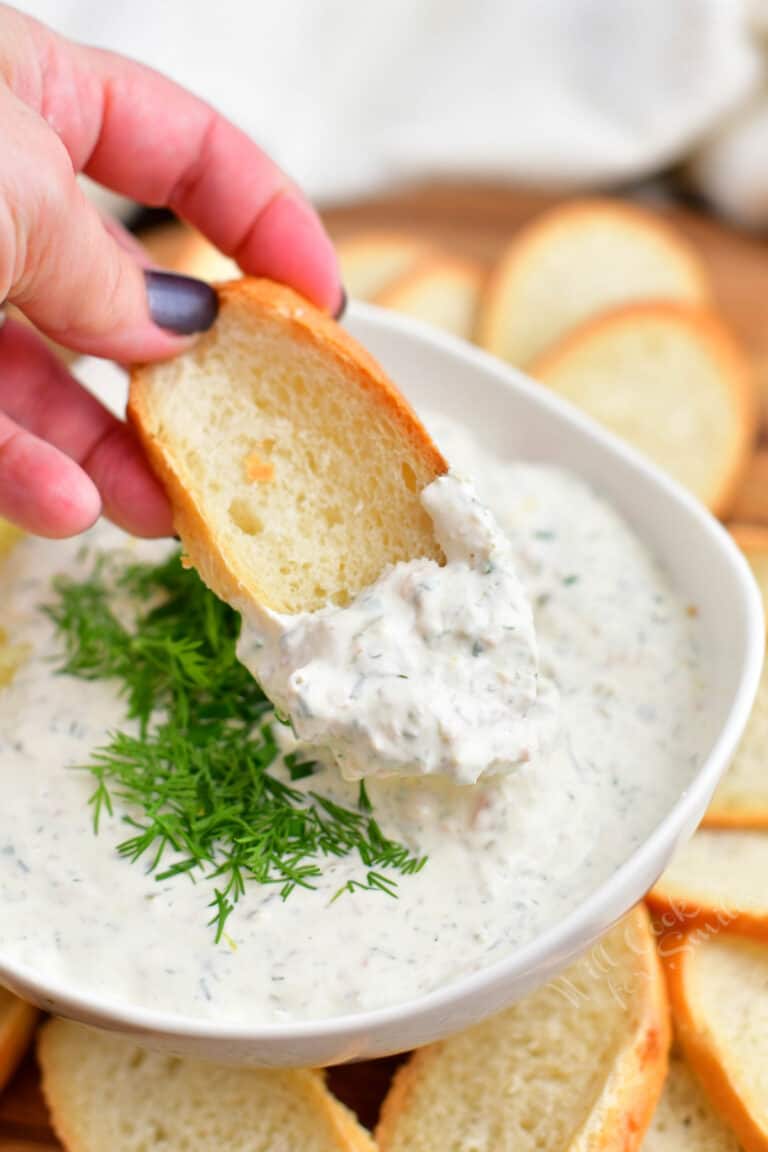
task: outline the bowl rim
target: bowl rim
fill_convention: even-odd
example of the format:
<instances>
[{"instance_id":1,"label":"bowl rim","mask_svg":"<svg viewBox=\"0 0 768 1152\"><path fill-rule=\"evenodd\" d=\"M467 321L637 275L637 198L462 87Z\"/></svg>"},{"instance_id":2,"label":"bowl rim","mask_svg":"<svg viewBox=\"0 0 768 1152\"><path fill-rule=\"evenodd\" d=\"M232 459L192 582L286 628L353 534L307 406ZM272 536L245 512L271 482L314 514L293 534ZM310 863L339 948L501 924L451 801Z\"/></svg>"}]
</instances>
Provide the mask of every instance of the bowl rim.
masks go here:
<instances>
[{"instance_id":1,"label":"bowl rim","mask_svg":"<svg viewBox=\"0 0 768 1152\"><path fill-rule=\"evenodd\" d=\"M262 1045L297 1045L341 1037L348 1041L437 1013L458 1001L476 999L495 986L532 972L554 954L572 955L576 941L592 942L589 924L632 889L632 880L654 870L653 860L668 856L667 847L677 845L697 811L704 807L733 753L751 712L763 664L765 637L762 600L748 563L724 527L689 492L635 450L555 394L546 391L518 370L475 346L408 316L398 315L371 304L352 301L346 318L377 328L383 334L393 331L461 360L470 371L478 367L494 375L501 386L517 392L527 402L551 414L652 482L664 499L678 505L727 560L742 596L745 619L746 647L738 684L726 719L705 760L670 810L618 869L566 915L528 943L489 964L409 1000L357 1013L260 1025L196 1017L123 1003L101 996L88 996L68 990L66 982L36 977L30 966L4 960L0 943L0 979L9 988L46 1005L58 1013L67 1013L105 1028L190 1041ZM630 902L642 899L643 889Z\"/></svg>"}]
</instances>

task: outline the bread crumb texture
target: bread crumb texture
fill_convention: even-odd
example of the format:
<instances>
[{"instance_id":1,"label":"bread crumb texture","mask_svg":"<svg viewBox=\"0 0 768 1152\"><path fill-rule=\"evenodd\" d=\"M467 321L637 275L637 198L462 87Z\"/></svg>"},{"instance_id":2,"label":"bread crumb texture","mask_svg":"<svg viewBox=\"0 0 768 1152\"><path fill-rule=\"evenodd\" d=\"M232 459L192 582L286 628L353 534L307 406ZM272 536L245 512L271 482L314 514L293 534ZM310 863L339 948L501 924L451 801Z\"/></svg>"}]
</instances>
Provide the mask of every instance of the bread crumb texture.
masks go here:
<instances>
[{"instance_id":1,"label":"bread crumb texture","mask_svg":"<svg viewBox=\"0 0 768 1152\"><path fill-rule=\"evenodd\" d=\"M645 909L639 908L619 923L604 939L560 977L493 1018L461 1034L419 1052L398 1073L384 1105L377 1136L382 1152L536 1152L543 1149L620 1149L625 1152L638 1147L660 1094L667 1063L668 1033L667 1005L652 934Z\"/></svg>"},{"instance_id":2,"label":"bread crumb texture","mask_svg":"<svg viewBox=\"0 0 768 1152\"><path fill-rule=\"evenodd\" d=\"M717 1114L708 1100L701 1084L678 1050L671 1053L669 1069L662 1096L642 1145L642 1152L740 1152L740 1145L734 1132Z\"/></svg>"},{"instance_id":3,"label":"bread crumb texture","mask_svg":"<svg viewBox=\"0 0 768 1152\"><path fill-rule=\"evenodd\" d=\"M178 359L137 369L132 378L129 413L174 504L177 529L192 562L215 592L232 602L244 594L277 611L291 613L345 600L376 580L386 565L420 556L441 556L419 494L447 466L406 402L377 365L345 332L291 291L264 281L241 280L221 288L221 310L214 328Z\"/></svg>"},{"instance_id":4,"label":"bread crumb texture","mask_svg":"<svg viewBox=\"0 0 768 1152\"><path fill-rule=\"evenodd\" d=\"M619 309L583 326L533 365L533 376L635 447L691 491L716 514L723 514L732 502L748 465L757 429L756 392L749 362L726 328L713 313L675 304L646 304Z\"/></svg>"},{"instance_id":5,"label":"bread crumb texture","mask_svg":"<svg viewBox=\"0 0 768 1152\"><path fill-rule=\"evenodd\" d=\"M768 1146L768 948L764 942L748 939L732 933L724 932L699 939L694 935L665 959L676 1032L686 1056L701 1082L714 1108L734 1130L746 1152L763 1152Z\"/></svg>"}]
</instances>

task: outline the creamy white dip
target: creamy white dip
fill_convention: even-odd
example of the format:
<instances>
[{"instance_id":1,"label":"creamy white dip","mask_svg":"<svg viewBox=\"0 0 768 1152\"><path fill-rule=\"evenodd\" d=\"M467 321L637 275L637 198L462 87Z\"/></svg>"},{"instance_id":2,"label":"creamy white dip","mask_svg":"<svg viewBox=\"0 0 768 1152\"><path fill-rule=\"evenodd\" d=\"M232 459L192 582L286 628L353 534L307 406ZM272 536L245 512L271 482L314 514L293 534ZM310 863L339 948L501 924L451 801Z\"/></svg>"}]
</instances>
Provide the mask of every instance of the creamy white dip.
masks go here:
<instances>
[{"instance_id":1,"label":"creamy white dip","mask_svg":"<svg viewBox=\"0 0 768 1152\"><path fill-rule=\"evenodd\" d=\"M517 574L512 546L488 509L479 503L470 484L449 473L430 484L421 494L446 560L445 566L425 557L393 566L348 605L293 616L246 608L237 654L282 713L289 717L295 735L332 763L350 780L395 774L414 775L443 774L466 784L514 769L537 753L556 728L557 694L551 683L539 681L537 648L530 604Z\"/></svg>"},{"instance_id":2,"label":"creamy white dip","mask_svg":"<svg viewBox=\"0 0 768 1152\"><path fill-rule=\"evenodd\" d=\"M340 886L366 872L355 857L329 860L315 890L297 890L283 903L276 888L251 885L227 924L228 939L215 946L207 923L211 886L181 877L161 883L114 851L126 831L118 810L95 837L87 801L93 786L89 774L75 771L125 718L113 684L52 675L59 652L52 623L40 611L55 571L86 575L96 549L123 549L130 560L163 558L165 545L132 542L107 525L98 526L87 538L91 559L81 557L82 542L23 541L3 566L3 626L14 644L28 645L31 654L0 698L0 760L3 778L0 812L0 963L30 966L41 978L64 983L73 991L189 1017L261 1023L339 1015L406 1001L508 955L567 914L610 876L650 833L693 776L697 766L700 692L695 620L645 547L611 507L575 477L547 467L504 463L490 458L460 430L436 420L432 431L452 465L473 478L479 499L491 507L505 533L535 617L540 671L558 690L562 735L507 775L485 777L469 788L441 776L372 778L366 787L382 830L429 859L420 873L399 878L397 900L377 891L358 891L328 903ZM354 807L359 789L330 766L299 785Z\"/></svg>"}]
</instances>

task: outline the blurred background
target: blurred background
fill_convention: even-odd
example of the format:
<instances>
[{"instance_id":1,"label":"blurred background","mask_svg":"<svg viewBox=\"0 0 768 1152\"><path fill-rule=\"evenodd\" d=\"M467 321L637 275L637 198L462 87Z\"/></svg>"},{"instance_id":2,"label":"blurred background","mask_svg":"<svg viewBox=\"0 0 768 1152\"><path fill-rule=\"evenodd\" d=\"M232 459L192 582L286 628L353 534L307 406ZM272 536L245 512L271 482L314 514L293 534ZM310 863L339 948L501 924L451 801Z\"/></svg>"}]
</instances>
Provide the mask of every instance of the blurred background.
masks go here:
<instances>
[{"instance_id":1,"label":"blurred background","mask_svg":"<svg viewBox=\"0 0 768 1152\"><path fill-rule=\"evenodd\" d=\"M21 0L20 7L68 36L143 60L205 97L255 138L316 202L338 247L348 293L415 317L480 345L553 388L639 448L689 487L720 517L768 524L768 450L760 439L768 408L768 252L768 0L298 0L136 1L130 5L91 0ZM90 194L138 231L157 263L212 280L238 274L237 268L179 222L90 188ZM615 309L651 303L655 312L616 319Z\"/></svg>"},{"instance_id":2,"label":"blurred background","mask_svg":"<svg viewBox=\"0 0 768 1152\"><path fill-rule=\"evenodd\" d=\"M619 188L664 172L736 221L758 227L768 223L768 0L390 0L386 3L355 0L220 0L216 4L161 0L122 4L91 0L23 0L18 6L72 37L140 58L201 94L253 135L317 201L328 206L426 178L450 177L575 188Z\"/></svg>"}]
</instances>

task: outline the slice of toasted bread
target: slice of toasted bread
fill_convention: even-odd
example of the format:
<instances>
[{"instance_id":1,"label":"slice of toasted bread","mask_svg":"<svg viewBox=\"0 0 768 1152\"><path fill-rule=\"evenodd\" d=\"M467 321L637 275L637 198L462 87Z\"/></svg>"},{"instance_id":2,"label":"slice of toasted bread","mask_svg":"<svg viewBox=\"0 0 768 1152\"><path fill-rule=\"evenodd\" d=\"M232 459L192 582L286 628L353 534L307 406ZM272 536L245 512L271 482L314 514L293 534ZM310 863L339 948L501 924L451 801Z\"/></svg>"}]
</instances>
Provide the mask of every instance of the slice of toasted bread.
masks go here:
<instances>
[{"instance_id":1,"label":"slice of toasted bread","mask_svg":"<svg viewBox=\"0 0 768 1152\"><path fill-rule=\"evenodd\" d=\"M336 244L342 280L349 297L371 301L382 291L422 261L428 259L432 252L431 245L421 237L406 233L383 231L368 231L345 237Z\"/></svg>"},{"instance_id":2,"label":"slice of toasted bread","mask_svg":"<svg viewBox=\"0 0 768 1152\"><path fill-rule=\"evenodd\" d=\"M702 823L706 827L715 828L768 829L768 664L764 669L750 718L733 760L719 784Z\"/></svg>"},{"instance_id":3,"label":"slice of toasted bread","mask_svg":"<svg viewBox=\"0 0 768 1152\"><path fill-rule=\"evenodd\" d=\"M9 1082L28 1047L35 1029L39 1015L38 1010L0 986L0 1092Z\"/></svg>"},{"instance_id":4,"label":"slice of toasted bread","mask_svg":"<svg viewBox=\"0 0 768 1152\"><path fill-rule=\"evenodd\" d=\"M154 1149L247 1152L257 1149L295 1149L304 1152L375 1152L372 1140L351 1114L326 1090L321 1073L307 1070L260 1070L209 1065L146 1050L127 1037L97 1031L71 1022L56 1019L43 1026L38 1043L43 1090L56 1134L70 1152L147 1152Z\"/></svg>"},{"instance_id":5,"label":"slice of toasted bread","mask_svg":"<svg viewBox=\"0 0 768 1152\"><path fill-rule=\"evenodd\" d=\"M619 309L583 326L532 367L532 375L647 455L686 486L718 515L726 512L735 495L749 461L756 432L756 408L754 388L748 361L731 335L714 314L675 304L646 304Z\"/></svg>"},{"instance_id":6,"label":"slice of toasted bread","mask_svg":"<svg viewBox=\"0 0 768 1152\"><path fill-rule=\"evenodd\" d=\"M734 1132L722 1119L711 1105L700 1082L680 1051L673 1047L663 1092L652 1121L642 1145L642 1152L740 1152L739 1142Z\"/></svg>"},{"instance_id":7,"label":"slice of toasted bread","mask_svg":"<svg viewBox=\"0 0 768 1152\"><path fill-rule=\"evenodd\" d=\"M470 339L473 335L479 298L484 276L482 268L471 262L446 258L437 258L420 265L392 284L375 297L375 302L383 306L410 315L465 339Z\"/></svg>"},{"instance_id":8,"label":"slice of toasted bread","mask_svg":"<svg viewBox=\"0 0 768 1152\"><path fill-rule=\"evenodd\" d=\"M692 839L678 849L670 865L648 895L648 903L655 912L664 916L664 927L670 927L674 919L694 924L725 926L749 935L768 938L768 833L742 830L699 830Z\"/></svg>"},{"instance_id":9,"label":"slice of toasted bread","mask_svg":"<svg viewBox=\"0 0 768 1152\"><path fill-rule=\"evenodd\" d=\"M0 625L0 690L12 682L19 667L28 651L27 645L14 644L4 628ZM13 549L18 540L22 538L22 532L14 525L0 518L0 566ZM2 1013L4 991L0 989L0 1016Z\"/></svg>"},{"instance_id":10,"label":"slice of toasted bread","mask_svg":"<svg viewBox=\"0 0 768 1152\"><path fill-rule=\"evenodd\" d=\"M13 548L22 535L21 530L14 525L0 517L0 560L8 554Z\"/></svg>"},{"instance_id":11,"label":"slice of toasted bread","mask_svg":"<svg viewBox=\"0 0 768 1152\"><path fill-rule=\"evenodd\" d=\"M675 948L664 948L667 977L676 1032L686 1056L718 1113L731 1125L746 1152L768 1151L768 945L727 931L708 937L697 934L680 938Z\"/></svg>"},{"instance_id":12,"label":"slice of toasted bread","mask_svg":"<svg viewBox=\"0 0 768 1152\"><path fill-rule=\"evenodd\" d=\"M639 1146L659 1097L666 1069L669 1028L665 990L647 912L639 907L623 920L592 951L569 968L564 975L493 1018L461 1034L416 1053L398 1072L384 1104L376 1136L382 1152L432 1152L436 1149L470 1149L474 1152L521 1152L528 1149L631 1151Z\"/></svg>"},{"instance_id":13,"label":"slice of toasted bread","mask_svg":"<svg viewBox=\"0 0 768 1152\"><path fill-rule=\"evenodd\" d=\"M239 602L244 596L277 611L292 613L343 601L376 580L387 564L420 556L441 557L431 522L420 501L420 491L447 467L405 400L371 357L336 324L290 290L267 281L243 279L220 287L221 312L213 328L177 359L133 370L128 413L173 504L176 526L188 556L207 584L226 601Z\"/></svg>"},{"instance_id":14,"label":"slice of toasted bread","mask_svg":"<svg viewBox=\"0 0 768 1152\"><path fill-rule=\"evenodd\" d=\"M237 264L217 249L199 232L181 221L149 229L139 234L138 238L156 263L164 268L211 282L234 278L242 274Z\"/></svg>"},{"instance_id":15,"label":"slice of toasted bread","mask_svg":"<svg viewBox=\"0 0 768 1152\"><path fill-rule=\"evenodd\" d=\"M734 521L752 525L767 526L762 538L768 541L768 450L763 449L756 452L752 457L737 493L731 509L731 516ZM765 564L768 568L768 559Z\"/></svg>"},{"instance_id":16,"label":"slice of toasted bread","mask_svg":"<svg viewBox=\"0 0 768 1152\"><path fill-rule=\"evenodd\" d=\"M587 319L630 301L663 300L702 303L710 298L707 273L685 240L655 215L619 201L592 199L572 201L541 215L514 237L488 283L479 315L478 342L488 350L524 368Z\"/></svg>"},{"instance_id":17,"label":"slice of toasted bread","mask_svg":"<svg viewBox=\"0 0 768 1152\"><path fill-rule=\"evenodd\" d=\"M707 827L720 828L768 829L768 665L765 664L749 721L733 760L718 786L702 824ZM730 531L749 562L762 594L765 612L768 618L768 528L749 525L733 525Z\"/></svg>"},{"instance_id":18,"label":"slice of toasted bread","mask_svg":"<svg viewBox=\"0 0 768 1152\"><path fill-rule=\"evenodd\" d=\"M766 616L766 625L768 629L768 530L757 525L734 523L729 526L731 534L748 561L761 592Z\"/></svg>"}]
</instances>

